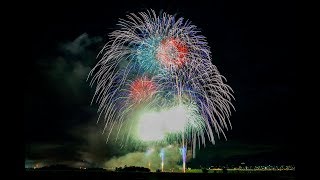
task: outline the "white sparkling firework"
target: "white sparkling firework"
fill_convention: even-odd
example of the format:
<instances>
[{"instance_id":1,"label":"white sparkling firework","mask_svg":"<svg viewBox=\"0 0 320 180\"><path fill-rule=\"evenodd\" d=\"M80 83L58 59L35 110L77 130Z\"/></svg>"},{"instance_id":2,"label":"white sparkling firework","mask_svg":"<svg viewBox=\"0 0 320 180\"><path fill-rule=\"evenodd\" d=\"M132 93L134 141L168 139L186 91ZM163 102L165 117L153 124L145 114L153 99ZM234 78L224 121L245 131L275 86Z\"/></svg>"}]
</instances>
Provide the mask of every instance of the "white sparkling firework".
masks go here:
<instances>
[{"instance_id":1,"label":"white sparkling firework","mask_svg":"<svg viewBox=\"0 0 320 180\"><path fill-rule=\"evenodd\" d=\"M127 19L120 19L119 23L120 29L116 30L109 34L110 41L104 47L99 54L100 60L90 72L88 78L91 78L90 86L97 85L93 99L98 105L99 119L105 119L105 127L108 131L108 140L112 131L116 129L116 140L122 134L127 134L122 136L127 141L134 128L133 123L140 123L132 120L132 114L138 111L146 113L146 117L155 117L154 113L159 111L160 115L158 121L162 121L161 115L165 116L171 113L180 113L185 111L186 115L176 116L181 118L174 118L164 121L166 125L172 121L172 132L168 127L160 136L163 141L166 135L181 135L183 144L189 142L194 149L197 142L205 144L205 135L211 143L215 143L214 133L220 138L220 133L226 138L224 131L232 127L230 121L231 111L234 107L231 102L233 98L231 87L224 83L226 79L219 72L216 66L212 64L211 53L205 37L199 34L201 32L189 21L164 13L159 16L153 10L127 15ZM152 134L159 130L151 130L149 139L157 136ZM150 123L144 116L140 122ZM148 126L138 125L137 127L145 128ZM122 129L126 129L126 133L121 133ZM124 124L130 128L123 128ZM174 125L182 123L182 126Z\"/></svg>"}]
</instances>

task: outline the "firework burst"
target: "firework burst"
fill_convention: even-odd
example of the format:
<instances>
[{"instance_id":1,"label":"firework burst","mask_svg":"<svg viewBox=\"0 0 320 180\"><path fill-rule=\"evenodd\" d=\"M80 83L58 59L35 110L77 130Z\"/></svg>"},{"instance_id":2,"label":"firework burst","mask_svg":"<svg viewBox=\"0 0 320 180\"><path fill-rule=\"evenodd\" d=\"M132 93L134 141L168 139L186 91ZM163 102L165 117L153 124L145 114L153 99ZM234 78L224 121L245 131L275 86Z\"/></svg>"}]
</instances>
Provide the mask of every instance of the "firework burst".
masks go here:
<instances>
[{"instance_id":1,"label":"firework burst","mask_svg":"<svg viewBox=\"0 0 320 180\"><path fill-rule=\"evenodd\" d=\"M225 83L226 79L220 74L217 68L211 61L211 52L205 37L199 34L201 32L189 21L164 13L159 16L153 10L127 15L127 19L119 19L120 29L116 30L109 34L110 41L104 47L99 54L101 58L91 71L88 77L91 81L90 86L97 85L93 99L99 106L98 110L99 119L105 119L105 128L108 132L107 141L112 131L117 130L116 141L123 133L122 140L128 139L133 127L131 118L134 113L139 111L143 117L146 111L153 121L148 127L161 123L162 130L155 130L150 133L162 132L162 141L175 137L179 137L183 143L191 143L194 150L196 144L205 144L206 136L210 142L215 143L215 134L220 138L221 133L225 138L224 130L231 128L230 118L233 107L231 101L233 97L231 88ZM164 118L165 114L183 113L184 115L173 118ZM123 126L130 126L129 130L121 133ZM158 119L149 114L156 112L160 114ZM178 126L180 123L181 127L176 128L169 125Z\"/></svg>"}]
</instances>

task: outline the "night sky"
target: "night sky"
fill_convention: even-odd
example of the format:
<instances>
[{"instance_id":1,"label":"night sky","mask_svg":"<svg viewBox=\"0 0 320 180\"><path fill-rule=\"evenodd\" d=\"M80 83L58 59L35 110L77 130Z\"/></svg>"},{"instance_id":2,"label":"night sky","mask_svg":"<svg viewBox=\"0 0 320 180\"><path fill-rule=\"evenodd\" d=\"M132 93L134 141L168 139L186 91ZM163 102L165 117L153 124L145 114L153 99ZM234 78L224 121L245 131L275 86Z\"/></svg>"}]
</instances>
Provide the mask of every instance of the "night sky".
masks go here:
<instances>
[{"instance_id":1,"label":"night sky","mask_svg":"<svg viewBox=\"0 0 320 180\"><path fill-rule=\"evenodd\" d=\"M120 149L114 144L105 144L105 136L101 134L102 124L96 124L97 114L97 105L90 105L94 89L90 88L86 78L89 71L97 62L96 56L108 39L107 34L118 28L116 25L119 18L124 18L127 13L143 11L152 8L157 12L164 11L191 20L202 32L206 36L212 51L213 62L227 79L227 83L233 88L236 100L234 104L236 109L231 118L233 129L227 132L228 142L223 139L217 140L216 145L209 145L205 148L201 148L197 153L197 158L190 161L189 165L210 165L214 163L236 163L240 162L294 164L296 160L296 134L297 128L296 105L296 83L297 73L295 48L296 42L295 5L290 1L213 1L203 2L197 1L183 2L172 0L158 2L140 1L134 2L121 0L112 2L108 1L95 2L91 1L70 3L44 2L32 8L33 16L30 20L32 59L27 64L29 72L25 74L24 101L25 141L26 149L25 154L26 164L31 164L35 162L63 163L89 162L98 166L112 157L119 157L131 151L127 149Z\"/></svg>"}]
</instances>

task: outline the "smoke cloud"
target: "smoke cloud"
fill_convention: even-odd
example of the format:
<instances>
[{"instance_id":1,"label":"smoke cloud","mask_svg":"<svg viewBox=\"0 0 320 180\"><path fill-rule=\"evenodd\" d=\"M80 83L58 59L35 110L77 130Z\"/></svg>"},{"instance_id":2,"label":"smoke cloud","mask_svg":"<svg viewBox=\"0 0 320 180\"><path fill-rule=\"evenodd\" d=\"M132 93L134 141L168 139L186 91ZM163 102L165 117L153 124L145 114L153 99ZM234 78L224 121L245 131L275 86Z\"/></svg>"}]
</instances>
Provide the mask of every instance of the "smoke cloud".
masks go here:
<instances>
[{"instance_id":1,"label":"smoke cloud","mask_svg":"<svg viewBox=\"0 0 320 180\"><path fill-rule=\"evenodd\" d=\"M107 161L104 165L105 168L109 168L112 169L117 167L132 166L148 167L152 171L156 171L157 169L161 169L161 161L160 152L162 148L162 147L158 146L154 147L150 146L153 148L148 148L143 152L132 152L118 157L114 157ZM180 152L180 147L176 145L169 145L163 148L164 152L164 171L181 171L182 169L182 156ZM188 157L189 160L191 156L189 152Z\"/></svg>"}]
</instances>

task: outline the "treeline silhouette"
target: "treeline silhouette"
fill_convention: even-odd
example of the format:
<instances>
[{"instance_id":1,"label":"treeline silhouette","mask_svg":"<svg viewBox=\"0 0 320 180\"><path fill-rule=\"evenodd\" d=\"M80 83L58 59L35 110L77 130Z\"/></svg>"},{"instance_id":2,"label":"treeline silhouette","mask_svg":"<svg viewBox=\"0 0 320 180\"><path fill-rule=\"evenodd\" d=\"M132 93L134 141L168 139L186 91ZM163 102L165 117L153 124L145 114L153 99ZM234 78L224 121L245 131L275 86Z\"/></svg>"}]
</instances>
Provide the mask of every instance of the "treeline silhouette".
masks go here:
<instances>
[{"instance_id":1,"label":"treeline silhouette","mask_svg":"<svg viewBox=\"0 0 320 180\"><path fill-rule=\"evenodd\" d=\"M121 168L123 167L116 167L115 170L117 172L150 172L150 169L148 168L142 167L132 166L128 166L130 167L124 166L126 167Z\"/></svg>"},{"instance_id":2,"label":"treeline silhouette","mask_svg":"<svg viewBox=\"0 0 320 180\"><path fill-rule=\"evenodd\" d=\"M57 164L55 165L45 166L38 169L45 170L75 170L79 168L76 168L65 165L61 164Z\"/></svg>"},{"instance_id":3,"label":"treeline silhouette","mask_svg":"<svg viewBox=\"0 0 320 180\"><path fill-rule=\"evenodd\" d=\"M39 168L36 169L40 170L79 170L79 168L72 167L62 164L57 164L55 165L46 166ZM105 169L101 168L87 168L84 170L96 170L105 171ZM32 169L34 168L30 168L28 169Z\"/></svg>"}]
</instances>

